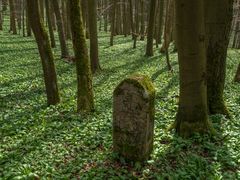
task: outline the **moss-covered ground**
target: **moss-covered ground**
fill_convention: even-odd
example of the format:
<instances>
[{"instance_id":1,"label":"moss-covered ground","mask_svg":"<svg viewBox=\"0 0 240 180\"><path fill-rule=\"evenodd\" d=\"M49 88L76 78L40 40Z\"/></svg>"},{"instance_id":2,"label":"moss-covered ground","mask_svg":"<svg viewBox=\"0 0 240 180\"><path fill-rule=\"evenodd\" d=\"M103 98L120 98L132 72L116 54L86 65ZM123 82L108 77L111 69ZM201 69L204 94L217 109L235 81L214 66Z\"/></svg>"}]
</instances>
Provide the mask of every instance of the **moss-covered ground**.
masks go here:
<instances>
[{"instance_id":1,"label":"moss-covered ground","mask_svg":"<svg viewBox=\"0 0 240 180\"><path fill-rule=\"evenodd\" d=\"M177 53L171 53L171 63L174 69L172 73L167 71L165 57L155 50L155 56L150 58L144 57L145 42L137 42L137 49L132 49L131 37L125 38L121 36L116 37L114 46L109 48L109 34L103 33L99 34L100 58L102 71L94 76L94 86L96 111L90 115L79 116L76 112L76 76L74 64L69 64L59 59L60 55L59 48L54 49L55 61L58 77L58 81L61 98L61 103L54 107L47 107L41 65L36 44L33 38L11 35L7 32L0 32L0 179L117 179L240 179L240 85L232 82L240 57L240 50L229 50L228 57L226 90L225 95L226 103L230 110L232 117L231 121L220 115L210 117L218 134L214 137L201 137L197 135L189 140L185 140L175 136L173 132L166 131L175 118L177 108L179 83L178 74ZM134 73L146 74L152 78L156 89L156 109L154 147L151 159L143 166L139 164L126 164L123 159L116 161L116 157L112 152L112 95L115 87L126 77Z\"/></svg>"}]
</instances>

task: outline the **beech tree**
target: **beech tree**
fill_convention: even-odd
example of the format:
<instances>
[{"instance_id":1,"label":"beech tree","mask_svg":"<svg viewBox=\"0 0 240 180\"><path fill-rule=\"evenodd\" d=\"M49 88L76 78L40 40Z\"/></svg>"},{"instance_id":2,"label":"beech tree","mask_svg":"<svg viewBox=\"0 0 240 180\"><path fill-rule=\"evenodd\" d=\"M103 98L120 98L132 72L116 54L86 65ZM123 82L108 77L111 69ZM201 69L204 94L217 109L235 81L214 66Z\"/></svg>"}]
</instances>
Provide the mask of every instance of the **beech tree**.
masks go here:
<instances>
[{"instance_id":1,"label":"beech tree","mask_svg":"<svg viewBox=\"0 0 240 180\"><path fill-rule=\"evenodd\" d=\"M150 10L149 8L150 14L149 12L148 28L147 43L146 52L146 56L152 56L154 55L153 50L153 42L154 32L155 14L156 4L156 0L151 0L150 5Z\"/></svg>"},{"instance_id":2,"label":"beech tree","mask_svg":"<svg viewBox=\"0 0 240 180\"><path fill-rule=\"evenodd\" d=\"M180 73L180 91L179 104L178 111L175 124L176 132L181 136L186 137L190 136L194 133L206 133L210 131L211 127L210 123L208 119L207 104L207 96L206 73L206 60L205 35L204 12L204 4L202 0L175 0L176 6L176 23L178 43L178 57Z\"/></svg>"},{"instance_id":3,"label":"beech tree","mask_svg":"<svg viewBox=\"0 0 240 180\"><path fill-rule=\"evenodd\" d=\"M17 34L16 20L16 16L15 5L13 0L9 0L10 12L10 31L14 32L13 33L13 34Z\"/></svg>"},{"instance_id":4,"label":"beech tree","mask_svg":"<svg viewBox=\"0 0 240 180\"><path fill-rule=\"evenodd\" d=\"M84 30L84 26L82 20L82 14L80 6L80 1L78 0L73 0L69 1L71 25L72 35L73 47L75 56L77 73L78 90L77 97L77 106L78 112L82 113L92 111L94 108L93 87L92 89L92 76L87 46L85 36Z\"/></svg>"},{"instance_id":5,"label":"beech tree","mask_svg":"<svg viewBox=\"0 0 240 180\"><path fill-rule=\"evenodd\" d=\"M51 3L52 1L52 5L56 19L58 32L60 42L61 50L61 58L65 58L69 57L69 54L66 41L65 35L63 22L62 17L60 11L58 0L50 0Z\"/></svg>"},{"instance_id":6,"label":"beech tree","mask_svg":"<svg viewBox=\"0 0 240 180\"><path fill-rule=\"evenodd\" d=\"M229 42L230 33L232 17L233 4L233 0L205 0L205 18L207 37L206 35L207 42L206 40L207 50L207 88L208 108L210 114L223 114L229 116L229 113L225 105L223 95L225 82L227 49Z\"/></svg>"},{"instance_id":7,"label":"beech tree","mask_svg":"<svg viewBox=\"0 0 240 180\"><path fill-rule=\"evenodd\" d=\"M54 48L56 47L55 39L54 35L54 31L53 29L51 17L50 12L50 7L49 0L45 0L46 13L46 17L48 25L49 32L51 43L51 47Z\"/></svg>"},{"instance_id":8,"label":"beech tree","mask_svg":"<svg viewBox=\"0 0 240 180\"><path fill-rule=\"evenodd\" d=\"M89 26L90 44L90 50L91 68L93 73L94 73L99 70L100 70L99 58L98 54L98 44L97 19L97 1L95 0L88 0L88 8Z\"/></svg>"},{"instance_id":9,"label":"beech tree","mask_svg":"<svg viewBox=\"0 0 240 180\"><path fill-rule=\"evenodd\" d=\"M113 4L111 8L111 31L110 42L110 46L113 46L113 44L115 33L115 21L116 11L116 7L117 5L116 0L111 0L112 4Z\"/></svg>"},{"instance_id":10,"label":"beech tree","mask_svg":"<svg viewBox=\"0 0 240 180\"><path fill-rule=\"evenodd\" d=\"M164 41L160 50L161 53L165 53L168 49L172 39L173 28L174 8L174 0L167 0L166 5L166 13L164 29Z\"/></svg>"},{"instance_id":11,"label":"beech tree","mask_svg":"<svg viewBox=\"0 0 240 180\"><path fill-rule=\"evenodd\" d=\"M48 105L54 105L60 102L59 94L58 93L57 78L55 68L53 55L51 50L50 43L47 32L46 32L42 23L42 22L39 11L39 2L34 0L27 0L28 14L29 21L36 40L41 59L43 69L45 86L46 88L47 97Z\"/></svg>"},{"instance_id":12,"label":"beech tree","mask_svg":"<svg viewBox=\"0 0 240 180\"><path fill-rule=\"evenodd\" d=\"M3 30L3 10L2 6L3 6L2 0L0 0L0 30Z\"/></svg>"}]
</instances>

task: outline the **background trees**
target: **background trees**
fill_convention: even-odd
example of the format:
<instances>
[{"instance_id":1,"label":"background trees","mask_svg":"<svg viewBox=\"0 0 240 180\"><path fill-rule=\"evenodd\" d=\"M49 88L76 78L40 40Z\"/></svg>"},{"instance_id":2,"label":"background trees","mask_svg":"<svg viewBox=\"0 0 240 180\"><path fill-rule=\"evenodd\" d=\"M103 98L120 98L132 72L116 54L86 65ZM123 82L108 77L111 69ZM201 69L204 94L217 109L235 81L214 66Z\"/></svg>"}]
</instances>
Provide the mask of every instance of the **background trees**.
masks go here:
<instances>
[{"instance_id":1,"label":"background trees","mask_svg":"<svg viewBox=\"0 0 240 180\"><path fill-rule=\"evenodd\" d=\"M239 0L234 1L234 11L232 28L230 28L232 1L210 0L206 2L199 0L155 0L155 6L151 5L152 0L57 0L59 15L55 15L52 0L28 0L31 4L27 5L25 0L12 0L15 10L10 9L10 0L0 0L0 48L0 153L0 176L4 179L61 179L115 179L119 177L126 179L238 179L239 175L240 100L239 95L239 83L234 83L234 79L238 82L240 69L239 37ZM155 119L153 154L150 161L145 162L144 166L126 162L121 158L119 163L115 161L116 155L112 153L112 109L113 91L122 79L137 73L146 74L151 78L156 88ZM118 110L130 109L129 115L122 115L123 120L130 119L144 111L134 98L126 93L123 101L124 105ZM230 121L222 114L213 115L212 108L220 98L222 106L224 99L232 115ZM59 36L58 20L63 26L60 35L64 36L68 49L68 57L61 60L62 51ZM208 98L215 94L216 90L220 95L208 104ZM14 19L17 35L9 30ZM173 131L163 131L174 121ZM149 112L154 112L152 108L139 118L149 117ZM147 46L154 55L146 56ZM148 138L152 143L152 139L144 135L144 138L135 137L140 140ZM45 106L46 92L49 106ZM217 133L212 136L206 134L213 131ZM142 80L141 76L135 76L137 81ZM132 129L140 124L134 122ZM212 67L211 76L207 71ZM230 44L227 50L228 39L230 38ZM152 122L145 125L151 128ZM150 95L143 93L144 98ZM213 86L215 91L209 91ZM101 70L98 66L101 61ZM133 102L130 108L129 101ZM11 18L13 11L15 17ZM149 88L147 83L144 87Z\"/></svg>"}]
</instances>

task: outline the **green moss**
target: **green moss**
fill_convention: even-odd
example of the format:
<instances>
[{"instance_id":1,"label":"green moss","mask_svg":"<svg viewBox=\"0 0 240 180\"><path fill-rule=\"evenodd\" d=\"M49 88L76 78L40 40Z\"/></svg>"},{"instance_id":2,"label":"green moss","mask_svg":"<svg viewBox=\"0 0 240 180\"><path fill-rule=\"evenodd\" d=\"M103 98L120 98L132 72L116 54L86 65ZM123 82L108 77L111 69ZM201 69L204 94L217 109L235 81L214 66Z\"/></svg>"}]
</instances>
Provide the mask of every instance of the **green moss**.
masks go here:
<instances>
[{"instance_id":1,"label":"green moss","mask_svg":"<svg viewBox=\"0 0 240 180\"><path fill-rule=\"evenodd\" d=\"M156 94L155 88L151 80L148 76L139 74L134 74L130 76L122 81L116 88L114 92L115 95L123 93L120 91L122 91L120 87L126 82L127 83L131 84L136 87L140 89L145 90L149 93L149 99L154 99L155 97L155 92Z\"/></svg>"}]
</instances>

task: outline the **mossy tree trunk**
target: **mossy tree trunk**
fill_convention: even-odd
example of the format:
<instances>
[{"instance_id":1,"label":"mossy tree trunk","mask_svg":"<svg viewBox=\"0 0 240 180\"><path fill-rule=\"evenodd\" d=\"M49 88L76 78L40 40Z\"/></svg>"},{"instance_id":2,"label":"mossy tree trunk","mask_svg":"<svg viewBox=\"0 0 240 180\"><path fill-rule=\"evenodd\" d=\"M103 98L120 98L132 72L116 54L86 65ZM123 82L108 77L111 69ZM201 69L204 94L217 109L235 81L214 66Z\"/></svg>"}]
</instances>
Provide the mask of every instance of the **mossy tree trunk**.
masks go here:
<instances>
[{"instance_id":1,"label":"mossy tree trunk","mask_svg":"<svg viewBox=\"0 0 240 180\"><path fill-rule=\"evenodd\" d=\"M89 26L90 44L90 50L91 68L93 73L100 70L99 58L98 47L98 40L97 23L97 1L95 0L88 0L88 2Z\"/></svg>"},{"instance_id":2,"label":"mossy tree trunk","mask_svg":"<svg viewBox=\"0 0 240 180\"><path fill-rule=\"evenodd\" d=\"M207 76L208 74L207 83L207 90L208 108L210 114L223 114L229 116L229 113L225 105L223 96L225 80L226 68L226 62L227 50L229 42L230 33L232 16L233 0L205 0L205 18L207 38L206 47L207 45Z\"/></svg>"},{"instance_id":3,"label":"mossy tree trunk","mask_svg":"<svg viewBox=\"0 0 240 180\"><path fill-rule=\"evenodd\" d=\"M175 124L177 134L183 137L188 137L195 133L204 133L209 132L210 128L210 124L208 119L207 106L207 97L206 74L206 60L205 37L204 10L204 5L202 0L175 0L176 6L176 23L178 43L179 50L178 55L180 74L180 94L178 111Z\"/></svg>"},{"instance_id":4,"label":"mossy tree trunk","mask_svg":"<svg viewBox=\"0 0 240 180\"><path fill-rule=\"evenodd\" d=\"M48 35L44 28L43 23L40 16L39 9L39 2L34 0L27 0L28 14L29 21L37 43L38 44L38 48L40 55L43 69L45 85L46 89L48 105L54 105L60 102L59 94L58 93L57 78L54 63L53 55L51 49L49 40Z\"/></svg>"},{"instance_id":5,"label":"mossy tree trunk","mask_svg":"<svg viewBox=\"0 0 240 180\"><path fill-rule=\"evenodd\" d=\"M70 12L71 25L72 35L73 47L75 55L76 64L77 72L78 90L77 101L77 106L78 112L82 113L92 111L94 108L93 87L92 89L92 77L90 64L87 47L84 30L84 27L82 19L82 14L79 0L71 0L70 2L69 0Z\"/></svg>"},{"instance_id":6,"label":"mossy tree trunk","mask_svg":"<svg viewBox=\"0 0 240 180\"><path fill-rule=\"evenodd\" d=\"M69 54L66 41L64 29L63 21L60 11L58 0L50 0L51 3L52 1L52 5L56 19L57 26L60 43L61 49L61 58L65 58L69 57Z\"/></svg>"},{"instance_id":7,"label":"mossy tree trunk","mask_svg":"<svg viewBox=\"0 0 240 180\"><path fill-rule=\"evenodd\" d=\"M155 14L156 4L156 0L151 0L150 3L150 11L149 13L148 28L147 41L146 54L144 55L148 56L152 56L154 55L153 50L153 41L154 35L155 19Z\"/></svg>"},{"instance_id":8,"label":"mossy tree trunk","mask_svg":"<svg viewBox=\"0 0 240 180\"><path fill-rule=\"evenodd\" d=\"M237 72L235 76L234 81L240 83L240 63L238 66Z\"/></svg>"},{"instance_id":9,"label":"mossy tree trunk","mask_svg":"<svg viewBox=\"0 0 240 180\"><path fill-rule=\"evenodd\" d=\"M39 6L40 12L40 16L43 20L43 22L45 17L44 16L44 7L45 9L44 4L44 0L39 0Z\"/></svg>"}]
</instances>

